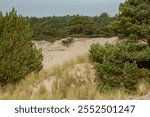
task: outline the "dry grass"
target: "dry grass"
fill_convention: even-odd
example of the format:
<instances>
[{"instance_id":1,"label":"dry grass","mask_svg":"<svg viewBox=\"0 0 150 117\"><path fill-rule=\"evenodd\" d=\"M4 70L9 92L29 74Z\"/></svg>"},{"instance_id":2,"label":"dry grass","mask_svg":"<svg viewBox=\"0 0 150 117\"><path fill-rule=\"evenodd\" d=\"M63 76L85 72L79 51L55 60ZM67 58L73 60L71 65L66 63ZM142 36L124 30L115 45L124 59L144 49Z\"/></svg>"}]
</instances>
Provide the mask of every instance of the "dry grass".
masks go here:
<instances>
[{"instance_id":1,"label":"dry grass","mask_svg":"<svg viewBox=\"0 0 150 117\"><path fill-rule=\"evenodd\" d=\"M83 100L87 100L87 99L91 100L100 99L104 100L107 99L129 99L135 96L137 96L142 95L147 93L149 89L149 87L147 83L143 81L137 86L138 90L135 94L129 94L123 89L113 89L106 92L100 92L97 87L98 83L96 77L95 72L93 68L93 64L88 57L88 55L83 55L85 56L80 56L75 59L77 60L72 60L65 62L61 65L58 65L53 68L49 70L44 70L37 74L38 73L33 73L27 76L25 80L22 80L19 84L15 85L9 85L6 87L0 88L0 99L23 99L21 100L28 99L73 99L77 100L78 99Z\"/></svg>"}]
</instances>

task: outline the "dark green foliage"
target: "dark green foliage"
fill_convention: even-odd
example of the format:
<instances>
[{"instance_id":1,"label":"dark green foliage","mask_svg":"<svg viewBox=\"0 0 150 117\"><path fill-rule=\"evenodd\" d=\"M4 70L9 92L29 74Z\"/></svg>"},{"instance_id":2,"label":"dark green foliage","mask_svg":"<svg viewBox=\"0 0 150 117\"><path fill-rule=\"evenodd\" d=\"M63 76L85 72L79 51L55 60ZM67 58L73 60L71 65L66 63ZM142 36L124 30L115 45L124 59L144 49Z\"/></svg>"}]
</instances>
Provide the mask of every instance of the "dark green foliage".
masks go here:
<instances>
[{"instance_id":1,"label":"dark green foliage","mask_svg":"<svg viewBox=\"0 0 150 117\"><path fill-rule=\"evenodd\" d=\"M30 24L33 30L33 39L36 40L46 40L52 42L56 41L55 40L67 37L110 37L114 36L114 33L106 26L110 23L109 22L113 20L113 18L109 16L108 15L107 13L103 13L99 16L92 17L75 15L73 16L68 16L57 17L57 16L38 18L34 17L28 18L30 17L26 17L26 19Z\"/></svg>"},{"instance_id":2,"label":"dark green foliage","mask_svg":"<svg viewBox=\"0 0 150 117\"><path fill-rule=\"evenodd\" d=\"M74 39L71 37L68 38L64 40L62 40L62 43L63 45L68 47L72 42L73 44Z\"/></svg>"},{"instance_id":3,"label":"dark green foliage","mask_svg":"<svg viewBox=\"0 0 150 117\"><path fill-rule=\"evenodd\" d=\"M95 69L96 68L100 80L101 88L119 88L123 87L129 90L135 91L137 83L142 80L150 77L149 74L150 65L148 64L146 64L150 62L150 48L145 45L137 45L129 43L120 43L122 44L111 45L107 44L104 46L97 44L92 45L90 51L90 56L96 63Z\"/></svg>"},{"instance_id":4,"label":"dark green foliage","mask_svg":"<svg viewBox=\"0 0 150 117\"><path fill-rule=\"evenodd\" d=\"M139 40L142 40L148 43L149 47L150 45L150 0L126 0L125 3L121 4L119 10L120 11L118 15L117 16L116 20L113 21L110 26L114 31L116 33L118 33L119 37L122 38L126 38L130 41L135 42Z\"/></svg>"},{"instance_id":5,"label":"dark green foliage","mask_svg":"<svg viewBox=\"0 0 150 117\"><path fill-rule=\"evenodd\" d=\"M14 9L12 11L8 13L4 16L0 12L0 83L1 85L5 85L8 83L15 83L19 81L25 77L28 74L34 71L38 71L42 69L42 56L41 51L37 50L32 42L32 32L29 26L26 22L22 16L17 16L17 15Z\"/></svg>"},{"instance_id":6,"label":"dark green foliage","mask_svg":"<svg viewBox=\"0 0 150 117\"><path fill-rule=\"evenodd\" d=\"M88 17L82 16L75 16L71 18L68 24L68 31L70 35L75 34L76 34L91 35L96 33L96 28L94 27L94 23L93 19Z\"/></svg>"},{"instance_id":7,"label":"dark green foliage","mask_svg":"<svg viewBox=\"0 0 150 117\"><path fill-rule=\"evenodd\" d=\"M100 37L110 37L115 36L114 32L108 27L109 23L113 21L114 19L114 17L111 17L105 12L103 13L99 16L96 16L93 18L95 23L96 23L96 28L98 31Z\"/></svg>"},{"instance_id":8,"label":"dark green foliage","mask_svg":"<svg viewBox=\"0 0 150 117\"><path fill-rule=\"evenodd\" d=\"M53 16L54 17L50 17L36 18L37 17L26 18L26 19L30 24L33 30L34 36L33 34L33 39L36 40L46 40L52 42L53 42L58 39L61 38L62 38L66 37L67 33L66 28L68 16L61 17L57 17Z\"/></svg>"},{"instance_id":9,"label":"dark green foliage","mask_svg":"<svg viewBox=\"0 0 150 117\"><path fill-rule=\"evenodd\" d=\"M91 46L90 53L90 57L96 62L96 66L95 67L97 71L100 81L100 86L102 89L107 88L125 88L128 90L132 91L136 90L136 85L142 80L146 80L150 81L150 71L149 73L150 67L150 19L150 1L148 0L126 0L125 3L121 4L119 10L119 14L116 16L108 27L108 30L113 29L113 30L116 35L117 33L120 38L128 40L121 43L115 45L111 45L107 44L104 46L98 44L94 45ZM145 44L140 44L141 40L148 43L149 47ZM107 16L106 14L102 14L104 20Z\"/></svg>"},{"instance_id":10,"label":"dark green foliage","mask_svg":"<svg viewBox=\"0 0 150 117\"><path fill-rule=\"evenodd\" d=\"M110 22L111 20L112 22L113 18L111 18L108 14L104 12L104 14L103 12L100 16L96 16L92 19L94 19L94 22L96 22L96 26L100 29L105 29Z\"/></svg>"}]
</instances>

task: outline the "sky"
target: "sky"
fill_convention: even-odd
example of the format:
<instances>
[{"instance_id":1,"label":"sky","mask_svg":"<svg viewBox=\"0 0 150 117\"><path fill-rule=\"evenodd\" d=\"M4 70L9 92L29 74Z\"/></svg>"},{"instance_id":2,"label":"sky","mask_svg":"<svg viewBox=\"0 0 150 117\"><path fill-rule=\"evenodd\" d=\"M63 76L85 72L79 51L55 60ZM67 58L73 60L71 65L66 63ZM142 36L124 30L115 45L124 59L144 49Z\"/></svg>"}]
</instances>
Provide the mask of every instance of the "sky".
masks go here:
<instances>
[{"instance_id":1,"label":"sky","mask_svg":"<svg viewBox=\"0 0 150 117\"><path fill-rule=\"evenodd\" d=\"M94 16L99 15L103 12L107 12L110 16L114 16L117 12L118 13L119 4L125 1L126 0L0 0L0 12L1 10L4 14L7 11L9 11L14 7L18 14L25 16L34 16L38 17L49 16L54 16L52 15L58 16L73 15L80 14L78 15Z\"/></svg>"}]
</instances>

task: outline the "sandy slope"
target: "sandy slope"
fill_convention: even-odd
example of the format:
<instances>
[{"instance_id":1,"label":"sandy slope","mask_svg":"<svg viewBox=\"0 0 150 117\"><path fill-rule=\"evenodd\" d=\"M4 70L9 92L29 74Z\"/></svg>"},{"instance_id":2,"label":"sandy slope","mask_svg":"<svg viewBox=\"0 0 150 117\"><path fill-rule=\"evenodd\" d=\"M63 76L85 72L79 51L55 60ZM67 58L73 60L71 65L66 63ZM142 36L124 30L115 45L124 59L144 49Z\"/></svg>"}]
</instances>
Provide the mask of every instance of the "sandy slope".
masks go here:
<instances>
[{"instance_id":1,"label":"sandy slope","mask_svg":"<svg viewBox=\"0 0 150 117\"><path fill-rule=\"evenodd\" d=\"M73 43L68 47L62 45L61 40L54 43L53 44L46 41L36 41L34 42L37 48L41 48L44 57L43 64L43 68L45 69L49 69L58 64L62 64L63 62L74 58L80 55L87 53L90 48L90 45L96 43L104 44L107 43L112 43L112 44L116 42L117 41L117 37L112 37L114 38L94 38L90 39L84 38L75 38ZM53 84L53 80L55 78L49 78L48 80L44 80L43 83L47 90L51 92L52 84ZM145 95L144 96L132 98L134 100L143 100L150 99L150 93L149 93ZM38 90L36 87L34 90Z\"/></svg>"},{"instance_id":2,"label":"sandy slope","mask_svg":"<svg viewBox=\"0 0 150 117\"><path fill-rule=\"evenodd\" d=\"M112 38L93 38L89 39L85 38L74 38L74 42L68 47L62 45L62 40L66 40L64 39L60 40L55 42L56 43L52 43L45 41L34 41L35 44L38 49L40 48L42 49L42 53L44 58L43 63L43 69L49 69L53 67L58 64L62 64L65 61L69 61L67 60L73 59L80 55L86 54L90 48L91 45L95 43L97 43L104 44L108 42L109 43L115 43L117 39L118 38L114 37ZM33 95L36 95L39 91L41 85L45 86L47 92L51 93L53 85L56 80L55 76L50 76L50 77L44 80L37 85L35 86L37 87L32 86ZM79 76L83 78L78 80L84 80L84 81L88 80L85 73L85 66L88 66L83 63L84 64L78 64L75 66L72 67L75 69L70 70L70 74L71 73L73 77L71 78L75 78L76 77L74 76ZM91 69L90 74L90 79L92 78L96 78L92 75L95 74L95 71L91 70L94 68L89 68ZM74 74L74 73L78 73L75 75Z\"/></svg>"},{"instance_id":3,"label":"sandy slope","mask_svg":"<svg viewBox=\"0 0 150 117\"><path fill-rule=\"evenodd\" d=\"M61 42L61 39L60 41L56 41L56 42L52 44L48 42L44 41L41 41L35 42L35 44L37 48L41 48L42 50L42 52L44 57L43 64L43 68L46 69L52 68L54 66L58 64L62 64L63 62L74 58L78 56L78 55L82 55L86 53L87 53L90 48L90 45L94 43L96 43L105 44L106 42L111 43L116 43L114 42L118 39L115 37L111 38L94 38L90 39L84 38L75 38L73 43L68 47L63 46Z\"/></svg>"}]
</instances>

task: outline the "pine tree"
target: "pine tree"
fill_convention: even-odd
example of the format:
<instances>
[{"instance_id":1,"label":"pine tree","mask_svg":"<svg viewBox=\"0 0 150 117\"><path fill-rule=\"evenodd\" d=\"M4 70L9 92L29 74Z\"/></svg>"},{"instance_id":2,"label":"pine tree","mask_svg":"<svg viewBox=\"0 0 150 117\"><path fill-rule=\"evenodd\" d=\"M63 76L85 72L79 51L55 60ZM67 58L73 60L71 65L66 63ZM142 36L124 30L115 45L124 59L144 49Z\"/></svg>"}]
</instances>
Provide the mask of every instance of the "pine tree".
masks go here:
<instances>
[{"instance_id":1,"label":"pine tree","mask_svg":"<svg viewBox=\"0 0 150 117\"><path fill-rule=\"evenodd\" d=\"M26 75L34 71L38 71L42 69L42 56L41 51L36 49L34 44L32 42L32 32L29 25L21 15L17 16L17 14L14 8L13 8L11 12L7 12L5 16L2 15L2 13L0 13L0 81L1 85L5 85L9 83L15 83L19 81L24 78L25 78Z\"/></svg>"},{"instance_id":2,"label":"pine tree","mask_svg":"<svg viewBox=\"0 0 150 117\"><path fill-rule=\"evenodd\" d=\"M78 16L73 16L69 22L68 25L68 30L69 34L80 34L87 35L91 35L95 33L94 21L90 18L88 17L82 16L76 15Z\"/></svg>"},{"instance_id":3,"label":"pine tree","mask_svg":"<svg viewBox=\"0 0 150 117\"><path fill-rule=\"evenodd\" d=\"M135 42L139 40L142 40L148 43L149 47L150 45L150 0L126 0L125 3L121 4L120 3L119 13L115 21L111 23L111 26L114 31L119 34L119 37L124 38L126 38L133 42Z\"/></svg>"}]
</instances>

